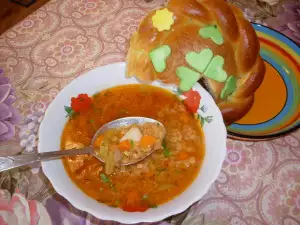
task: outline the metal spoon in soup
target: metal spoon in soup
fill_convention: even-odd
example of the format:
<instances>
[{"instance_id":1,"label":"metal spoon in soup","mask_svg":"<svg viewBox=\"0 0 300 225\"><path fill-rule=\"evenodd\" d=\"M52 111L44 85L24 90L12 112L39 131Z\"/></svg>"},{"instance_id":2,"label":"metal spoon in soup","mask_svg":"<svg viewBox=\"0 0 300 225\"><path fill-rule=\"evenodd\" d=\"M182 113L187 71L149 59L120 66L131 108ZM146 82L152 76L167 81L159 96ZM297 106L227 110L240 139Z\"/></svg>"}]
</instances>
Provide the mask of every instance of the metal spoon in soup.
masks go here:
<instances>
[{"instance_id":1,"label":"metal spoon in soup","mask_svg":"<svg viewBox=\"0 0 300 225\"><path fill-rule=\"evenodd\" d=\"M105 172L109 174L113 173L115 166L127 166L138 163L148 157L155 151L162 148L162 143L166 133L165 127L158 121L150 118L142 117L127 117L115 120L104 125L97 131L92 140L91 146L85 147L77 143L69 142L66 148L69 150L47 152L27 155L20 155L0 157L0 172L41 161L45 161L57 159L67 156L72 156L84 154L91 154L96 157L99 161L105 163Z\"/></svg>"}]
</instances>

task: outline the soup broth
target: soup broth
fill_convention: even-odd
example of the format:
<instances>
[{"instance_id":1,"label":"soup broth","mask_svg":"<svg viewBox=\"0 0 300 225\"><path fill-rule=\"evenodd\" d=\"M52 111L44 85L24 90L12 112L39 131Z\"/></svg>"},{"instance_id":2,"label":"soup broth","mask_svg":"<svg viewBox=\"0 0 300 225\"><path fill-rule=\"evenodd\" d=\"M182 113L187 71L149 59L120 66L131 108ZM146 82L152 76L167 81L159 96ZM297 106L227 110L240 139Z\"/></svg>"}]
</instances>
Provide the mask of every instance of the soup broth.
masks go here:
<instances>
[{"instance_id":1,"label":"soup broth","mask_svg":"<svg viewBox=\"0 0 300 225\"><path fill-rule=\"evenodd\" d=\"M139 116L152 118L158 120L165 126L166 134L161 149L156 150L153 154L139 163L129 166L116 167L111 175L105 173L105 165L92 156L88 155L81 155L63 159L64 166L73 182L86 194L98 201L113 207L119 207L126 211L144 211L151 207L155 207L172 199L184 191L193 181L199 172L205 153L203 132L198 120L186 108L180 99L174 94L162 88L141 84L119 86L105 90L93 96L91 107L87 110L71 117L66 124L62 136L61 145L62 149L80 148L85 146L89 146L94 135L101 126L115 119L131 116Z\"/></svg>"}]
</instances>

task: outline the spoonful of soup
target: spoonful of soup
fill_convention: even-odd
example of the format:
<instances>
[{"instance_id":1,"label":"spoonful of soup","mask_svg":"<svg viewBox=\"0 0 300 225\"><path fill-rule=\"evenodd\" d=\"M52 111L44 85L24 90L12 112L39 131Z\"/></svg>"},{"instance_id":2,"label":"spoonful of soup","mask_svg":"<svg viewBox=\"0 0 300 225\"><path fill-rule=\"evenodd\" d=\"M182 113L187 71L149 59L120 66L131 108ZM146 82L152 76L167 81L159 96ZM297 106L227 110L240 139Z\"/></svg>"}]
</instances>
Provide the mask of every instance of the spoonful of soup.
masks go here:
<instances>
[{"instance_id":1,"label":"spoonful of soup","mask_svg":"<svg viewBox=\"0 0 300 225\"><path fill-rule=\"evenodd\" d=\"M84 154L91 154L96 157L99 161L105 163L105 172L108 174L112 174L116 166L126 166L138 163L148 157L155 151L162 148L162 144L166 131L164 126L158 121L150 118L142 117L127 117L125 118L117 119L102 126L93 137L91 145L87 147L80 143L76 143L71 141L67 141L64 150L26 155L5 156L0 158L0 172L41 161L45 161L57 159L62 157L79 155Z\"/></svg>"},{"instance_id":2,"label":"spoonful of soup","mask_svg":"<svg viewBox=\"0 0 300 225\"><path fill-rule=\"evenodd\" d=\"M110 122L97 131L92 141L92 145L94 149L94 153L98 159L105 163L105 172L109 174L113 173L115 166L128 166L139 162L147 157L157 150L162 148L162 142L166 133L164 126L158 121L149 118L139 117L128 117L126 118L120 119Z\"/></svg>"}]
</instances>

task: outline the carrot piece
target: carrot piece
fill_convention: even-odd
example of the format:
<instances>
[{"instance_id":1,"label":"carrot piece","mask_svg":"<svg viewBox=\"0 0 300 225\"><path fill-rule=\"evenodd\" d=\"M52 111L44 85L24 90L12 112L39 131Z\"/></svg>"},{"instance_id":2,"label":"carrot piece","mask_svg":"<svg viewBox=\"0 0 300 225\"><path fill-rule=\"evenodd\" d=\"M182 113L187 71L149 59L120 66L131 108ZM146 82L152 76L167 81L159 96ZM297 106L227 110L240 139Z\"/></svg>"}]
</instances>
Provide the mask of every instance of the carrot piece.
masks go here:
<instances>
[{"instance_id":1,"label":"carrot piece","mask_svg":"<svg viewBox=\"0 0 300 225\"><path fill-rule=\"evenodd\" d=\"M103 140L103 136L101 135L99 136L98 136L96 140L94 142L94 147L96 148L100 148L101 144Z\"/></svg>"},{"instance_id":2,"label":"carrot piece","mask_svg":"<svg viewBox=\"0 0 300 225\"><path fill-rule=\"evenodd\" d=\"M177 160L187 160L185 159L189 158L189 154L186 152L180 152L178 156L177 155Z\"/></svg>"},{"instance_id":3,"label":"carrot piece","mask_svg":"<svg viewBox=\"0 0 300 225\"><path fill-rule=\"evenodd\" d=\"M142 137L140 141L140 145L142 148L146 148L154 144L155 144L156 138L152 136L148 136L146 135Z\"/></svg>"},{"instance_id":4,"label":"carrot piece","mask_svg":"<svg viewBox=\"0 0 300 225\"><path fill-rule=\"evenodd\" d=\"M121 142L120 142L118 146L120 150L124 151L129 150L130 150L131 146L131 144L129 140L125 140Z\"/></svg>"}]
</instances>

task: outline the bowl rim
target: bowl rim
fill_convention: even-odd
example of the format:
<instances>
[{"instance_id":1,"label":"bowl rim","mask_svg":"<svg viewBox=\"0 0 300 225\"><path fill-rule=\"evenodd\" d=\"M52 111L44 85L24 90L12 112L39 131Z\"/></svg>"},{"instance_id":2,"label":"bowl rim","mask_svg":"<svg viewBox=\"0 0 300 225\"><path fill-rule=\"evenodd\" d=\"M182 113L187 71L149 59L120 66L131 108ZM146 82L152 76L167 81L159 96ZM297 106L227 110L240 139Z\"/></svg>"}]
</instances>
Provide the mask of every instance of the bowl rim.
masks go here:
<instances>
[{"instance_id":1,"label":"bowl rim","mask_svg":"<svg viewBox=\"0 0 300 225\"><path fill-rule=\"evenodd\" d=\"M203 98L204 93L206 98L215 105L216 109L214 109L219 121L219 127L221 135L221 142L220 144L222 147L218 153L220 156L221 160L215 164L215 170L211 176L210 182L203 184L202 191L200 190L198 195L188 201L185 201L184 203L176 205L173 209L167 212L163 213L153 213L153 216L150 218L143 218L142 220L135 216L144 213L129 213L132 215L130 219L126 218L127 219L122 218L114 217L110 215L101 214L101 217L96 211L85 206L75 198L66 192L62 191L60 188L60 181L55 178L55 174L51 173L51 172L47 166L48 162L42 162L42 168L44 173L51 183L56 192L67 200L75 207L80 210L84 211L102 220L113 220L117 222L129 224L133 224L143 222L155 222L160 221L170 216L178 214L184 211L189 207L201 199L208 191L211 186L217 179L221 171L222 165L225 159L226 155L226 142L227 134L226 129L221 112L208 92L198 84L195 84L199 86L201 90L201 97ZM46 118L49 118L49 112L52 111L55 106L55 101L59 98L65 94L66 90L72 87L73 83L78 82L87 77L92 73L98 70L104 70L110 67L121 67L124 71L124 76L125 74L126 63L122 62L120 63L116 63L110 64L100 67L93 69L78 77L73 80L61 90L50 104L47 109L45 113L44 119L40 125L39 134L38 152L47 152L41 150L44 139L43 131L46 124ZM195 182L195 179L186 190L171 200L166 203L172 202L189 189ZM197 176L199 176L204 163L204 159L199 172ZM165 85L160 83L159 85L164 88ZM83 192L83 191L79 189L82 192L89 198L91 198ZM77 185L72 181L73 185L77 187ZM105 90L106 89L100 89L98 92ZM157 210L155 209L150 209L145 212L151 210ZM125 85L125 83L119 85ZM206 147L204 151L207 151Z\"/></svg>"}]
</instances>

